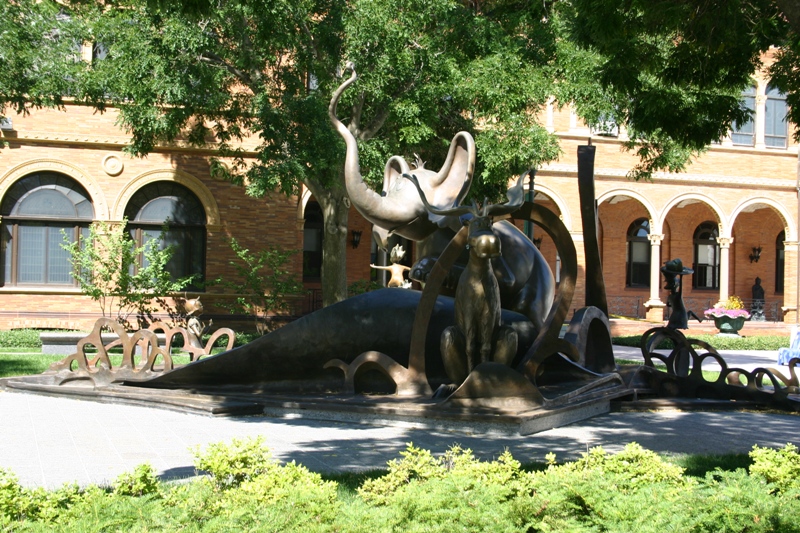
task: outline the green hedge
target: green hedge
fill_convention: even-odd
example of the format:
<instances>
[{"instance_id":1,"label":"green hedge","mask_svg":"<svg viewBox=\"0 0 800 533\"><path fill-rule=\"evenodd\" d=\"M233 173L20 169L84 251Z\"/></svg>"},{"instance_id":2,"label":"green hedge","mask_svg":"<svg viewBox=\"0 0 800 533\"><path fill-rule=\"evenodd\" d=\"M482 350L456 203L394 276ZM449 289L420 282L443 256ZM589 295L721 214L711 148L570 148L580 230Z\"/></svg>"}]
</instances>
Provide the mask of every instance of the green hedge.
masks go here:
<instances>
[{"instance_id":1,"label":"green hedge","mask_svg":"<svg viewBox=\"0 0 800 533\"><path fill-rule=\"evenodd\" d=\"M11 348L39 348L42 346L39 336L40 331L32 329L16 329L14 330L0 330L0 347Z\"/></svg>"},{"instance_id":2,"label":"green hedge","mask_svg":"<svg viewBox=\"0 0 800 533\"><path fill-rule=\"evenodd\" d=\"M507 452L491 462L477 460L470 451L455 446L439 457L411 445L379 476L365 476L354 491L294 463L277 465L259 437L209 445L206 451L196 450L195 466L208 474L194 481L173 484L161 482L148 464L122 475L108 488L67 486L56 491L22 488L12 474L0 469L0 529L32 531L173 531L431 532L478 531L507 532L643 532L686 531L727 533L740 532L800 532L800 455L792 444L780 450L753 447L748 468L715 469L698 476L687 475L684 468L632 443L615 456L595 447L578 460L559 465L550 453L547 468L533 471L524 468Z\"/></svg>"},{"instance_id":3,"label":"green hedge","mask_svg":"<svg viewBox=\"0 0 800 533\"><path fill-rule=\"evenodd\" d=\"M790 338L787 336L768 336L732 337L712 335L692 335L691 337L705 342L719 350L766 350L775 351L782 347L790 347ZM613 337L612 341L614 345L640 347L641 335ZM671 348L671 341L664 341L657 347L667 349Z\"/></svg>"}]
</instances>

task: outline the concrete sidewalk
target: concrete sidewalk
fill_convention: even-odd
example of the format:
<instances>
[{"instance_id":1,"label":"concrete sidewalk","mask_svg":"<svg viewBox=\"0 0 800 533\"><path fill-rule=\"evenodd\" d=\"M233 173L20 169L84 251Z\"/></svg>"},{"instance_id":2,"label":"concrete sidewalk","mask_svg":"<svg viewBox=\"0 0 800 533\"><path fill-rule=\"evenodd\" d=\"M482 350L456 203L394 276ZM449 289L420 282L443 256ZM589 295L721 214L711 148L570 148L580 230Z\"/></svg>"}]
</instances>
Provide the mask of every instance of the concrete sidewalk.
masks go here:
<instances>
[{"instance_id":1,"label":"concrete sidewalk","mask_svg":"<svg viewBox=\"0 0 800 533\"><path fill-rule=\"evenodd\" d=\"M283 461L294 460L316 471L357 471L384 467L387 461L397 457L409 442L439 454L455 443L472 449L480 458L492 459L508 448L519 461L543 461L547 452L555 452L560 459L577 458L590 447L601 446L610 451L618 451L627 443L634 441L654 451L673 454L747 452L755 445L778 447L790 442L800 446L800 415L727 412L680 412L612 413L530 436L475 435L467 433L261 417L215 418L141 407L101 403L0 391L0 467L12 470L25 486L54 488L68 482L106 484L141 463L148 462L165 478L183 478L195 475L190 448L237 437L262 435L276 458Z\"/></svg>"},{"instance_id":2,"label":"concrete sidewalk","mask_svg":"<svg viewBox=\"0 0 800 533\"><path fill-rule=\"evenodd\" d=\"M729 368L734 367L750 371L758 367L773 368L785 374L787 373L787 367L778 365L777 363L778 351L718 350L719 354L722 356ZM635 347L615 346L614 351L615 359L619 359L644 362L640 349ZM720 366L713 360L709 359L703 365L704 370L719 370ZM668 354L670 350L657 350L658 353Z\"/></svg>"}]
</instances>

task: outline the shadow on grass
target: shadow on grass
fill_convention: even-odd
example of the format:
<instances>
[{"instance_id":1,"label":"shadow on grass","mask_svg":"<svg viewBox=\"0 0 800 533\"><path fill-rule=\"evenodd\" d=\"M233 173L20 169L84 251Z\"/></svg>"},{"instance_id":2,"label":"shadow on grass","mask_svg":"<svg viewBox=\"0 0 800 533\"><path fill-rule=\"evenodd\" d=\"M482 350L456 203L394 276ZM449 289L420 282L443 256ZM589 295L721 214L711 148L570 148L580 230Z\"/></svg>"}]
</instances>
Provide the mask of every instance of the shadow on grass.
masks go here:
<instances>
[{"instance_id":1,"label":"shadow on grass","mask_svg":"<svg viewBox=\"0 0 800 533\"><path fill-rule=\"evenodd\" d=\"M702 478L709 472L719 469L726 471L734 471L741 468L747 470L752 463L752 460L747 453L737 453L733 454L709 455L689 455L675 460L676 463L686 469L685 474L689 476Z\"/></svg>"},{"instance_id":2,"label":"shadow on grass","mask_svg":"<svg viewBox=\"0 0 800 533\"><path fill-rule=\"evenodd\" d=\"M41 354L37 355L5 354L3 352L0 356L0 377L7 377L25 375L39 374L47 370L51 364L62 359L64 356L56 355L45 355Z\"/></svg>"}]
</instances>

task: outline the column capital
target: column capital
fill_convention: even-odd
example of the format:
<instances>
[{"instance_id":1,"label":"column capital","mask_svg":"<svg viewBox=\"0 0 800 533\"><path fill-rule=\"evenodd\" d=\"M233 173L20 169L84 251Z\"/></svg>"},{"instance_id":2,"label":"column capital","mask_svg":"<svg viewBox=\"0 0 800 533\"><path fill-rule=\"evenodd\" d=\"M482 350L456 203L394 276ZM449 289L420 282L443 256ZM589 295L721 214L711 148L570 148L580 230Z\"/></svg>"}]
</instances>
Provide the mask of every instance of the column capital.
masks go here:
<instances>
[{"instance_id":1,"label":"column capital","mask_svg":"<svg viewBox=\"0 0 800 533\"><path fill-rule=\"evenodd\" d=\"M652 245L660 245L660 244L663 240L665 236L664 234L648 234L647 237Z\"/></svg>"},{"instance_id":2,"label":"column capital","mask_svg":"<svg viewBox=\"0 0 800 533\"><path fill-rule=\"evenodd\" d=\"M717 237L717 242L720 246L720 247L724 249L728 249L734 240L734 238L732 237Z\"/></svg>"}]
</instances>

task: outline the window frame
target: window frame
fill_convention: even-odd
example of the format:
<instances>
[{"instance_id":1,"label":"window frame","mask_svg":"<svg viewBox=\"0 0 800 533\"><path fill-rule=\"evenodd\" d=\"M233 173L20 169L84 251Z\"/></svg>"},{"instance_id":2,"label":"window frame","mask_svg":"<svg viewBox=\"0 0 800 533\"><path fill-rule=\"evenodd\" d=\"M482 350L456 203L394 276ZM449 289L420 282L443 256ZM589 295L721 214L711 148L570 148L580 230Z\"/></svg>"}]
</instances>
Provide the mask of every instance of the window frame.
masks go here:
<instances>
[{"instance_id":1,"label":"window frame","mask_svg":"<svg viewBox=\"0 0 800 533\"><path fill-rule=\"evenodd\" d=\"M0 287L30 288L37 287L57 289L79 288L79 284L74 275L68 253L61 248L63 241L61 230L56 233L59 242L52 243L54 232L45 230L40 241L34 241L31 237L29 243L21 234L21 228L55 228L65 231L73 243L87 237L94 218L94 207L91 196L79 182L68 175L53 171L42 171L25 175L11 184L0 204ZM60 193L75 210L72 216L62 213L35 212L31 213L20 212L27 201L34 199L37 194L44 191ZM35 258L34 262L41 275L36 281L25 281L20 265ZM51 281L55 269L67 269L69 281ZM41 254L21 251L20 247L30 246L32 243ZM53 265L52 254L54 250L60 255L56 260L60 263ZM38 207L34 201L34 211Z\"/></svg>"},{"instance_id":2,"label":"window frame","mask_svg":"<svg viewBox=\"0 0 800 533\"><path fill-rule=\"evenodd\" d=\"M203 292L203 282L206 277L207 247L208 239L205 209L200 199L191 189L180 183L169 181L158 181L147 184L134 193L126 206L125 215L128 220L126 231L129 238L133 240L138 248L146 244L145 235L160 234L165 228L167 236L180 232L185 233L175 246L181 253L183 259L180 265L175 269L175 254L167 266L173 280L184 277L196 276L186 289L196 292ZM196 214L196 220L182 221L171 220L168 215L164 221L157 221L149 219L142 219L141 216L153 202L165 198L173 199L177 203L189 204ZM171 244L168 238L159 245L162 250ZM145 261L144 254L140 252L137 262L139 266ZM135 272L138 267L133 267Z\"/></svg>"},{"instance_id":3,"label":"window frame","mask_svg":"<svg viewBox=\"0 0 800 533\"><path fill-rule=\"evenodd\" d=\"M643 229L650 235L650 226L648 218L640 218L633 221L629 226L626 235L626 287L633 288L649 288L651 283L650 274L651 266L651 243L647 236L643 237L639 235L634 235ZM646 261L633 261L634 253L634 246L645 243L647 247ZM634 267L637 265L646 265L646 274L644 282L639 281L634 282Z\"/></svg>"},{"instance_id":4,"label":"window frame","mask_svg":"<svg viewBox=\"0 0 800 533\"><path fill-rule=\"evenodd\" d=\"M742 146L754 147L756 138L755 122L757 86L752 82L747 89L742 92L741 97L742 102L745 108L751 112L751 116L749 120L740 125L733 123L731 131L731 140L733 145ZM750 131L741 131L747 127Z\"/></svg>"},{"instance_id":5,"label":"window frame","mask_svg":"<svg viewBox=\"0 0 800 533\"><path fill-rule=\"evenodd\" d=\"M719 290L720 264L719 225L711 221L705 221L697 226L693 235L693 265L694 273L692 276L692 288L702 290ZM700 246L714 246L714 263L699 263L699 257ZM711 285L707 285L706 283L700 284L701 274L711 269ZM704 232L708 232L714 237L701 239L700 235Z\"/></svg>"},{"instance_id":6,"label":"window frame","mask_svg":"<svg viewBox=\"0 0 800 533\"><path fill-rule=\"evenodd\" d=\"M765 95L764 136L764 143L767 148L780 149L786 149L788 146L788 123L786 119L787 107L786 96L779 91L774 85L770 84L767 88ZM777 117L777 113L783 112L782 117ZM779 101L783 104L778 105ZM777 111L774 107L778 107ZM776 142L780 139L780 143Z\"/></svg>"}]
</instances>

